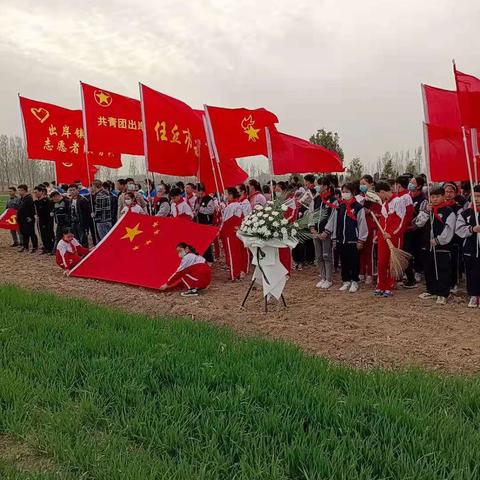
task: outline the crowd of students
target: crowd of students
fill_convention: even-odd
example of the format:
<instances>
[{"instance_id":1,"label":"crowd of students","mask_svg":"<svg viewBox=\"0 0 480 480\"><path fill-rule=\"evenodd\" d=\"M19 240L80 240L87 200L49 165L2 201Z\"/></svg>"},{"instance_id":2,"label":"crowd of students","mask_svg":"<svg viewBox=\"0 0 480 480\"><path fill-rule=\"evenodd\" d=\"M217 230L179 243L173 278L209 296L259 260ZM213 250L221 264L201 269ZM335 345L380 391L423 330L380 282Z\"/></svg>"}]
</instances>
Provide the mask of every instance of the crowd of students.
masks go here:
<instances>
[{"instance_id":1,"label":"crowd of students","mask_svg":"<svg viewBox=\"0 0 480 480\"><path fill-rule=\"evenodd\" d=\"M250 255L236 235L241 222L258 205L265 205L273 196L289 206L285 216L292 222L313 211L321 211L317 222L310 225L311 240L301 243L294 250L280 249L280 259L288 270L302 270L306 264L318 265L320 280L315 286L322 289L332 289L336 269L342 273L340 291L356 293L361 283L372 286L376 275L375 297L392 297L398 280L390 269L390 243L410 253L412 257L401 286L415 289L423 276L427 292L420 294L423 299L435 297L438 304L446 304L449 296L456 293L460 279L465 276L470 307L480 307L480 285L479 228L472 201L480 211L480 185L475 186L471 193L469 183L447 182L440 186L428 186L424 175L414 176L404 174L393 180L374 181L370 175L364 175L359 181L339 186L336 175L321 176L305 175L302 182L296 177L262 186L256 180L228 188L224 197L209 194L202 185L177 183L171 186L162 182L157 186L149 179L143 187L131 178L120 179L115 183L96 180L86 189L80 182L58 186L53 182L36 186L31 196L26 185L11 187L7 208L17 209L18 232L12 231L12 246L23 252L38 252L38 234L41 239L40 253L56 255L60 267L69 269L105 236L119 218L128 211L165 217L177 217L220 227L219 239L223 245L225 262L233 281L241 279L249 271ZM202 285L211 278L206 272L206 267L220 257L220 244L218 240L201 256L185 243L178 247L182 262L172 281L163 288L183 282L192 296L197 294L198 286L189 287L184 270L193 268L203 273ZM374 192L381 202L372 201L369 192Z\"/></svg>"}]
</instances>

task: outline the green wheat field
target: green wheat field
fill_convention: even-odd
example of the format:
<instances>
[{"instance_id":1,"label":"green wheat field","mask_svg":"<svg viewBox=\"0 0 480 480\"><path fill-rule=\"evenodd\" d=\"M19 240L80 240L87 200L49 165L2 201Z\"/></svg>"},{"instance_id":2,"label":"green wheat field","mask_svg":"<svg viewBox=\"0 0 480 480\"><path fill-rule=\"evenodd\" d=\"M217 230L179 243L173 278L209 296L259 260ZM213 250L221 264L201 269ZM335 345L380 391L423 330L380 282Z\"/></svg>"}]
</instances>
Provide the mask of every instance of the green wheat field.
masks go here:
<instances>
[{"instance_id":1,"label":"green wheat field","mask_svg":"<svg viewBox=\"0 0 480 480\"><path fill-rule=\"evenodd\" d=\"M14 439L48 460L49 467L40 471L19 468L14 461L0 460L0 479L130 479L261 480L450 479L480 479L480 379L444 376L418 371L358 371L306 355L293 345L258 339L241 339L228 330L186 320L132 315L46 294L30 293L11 286L2 286L0 292L0 438Z\"/></svg>"}]
</instances>

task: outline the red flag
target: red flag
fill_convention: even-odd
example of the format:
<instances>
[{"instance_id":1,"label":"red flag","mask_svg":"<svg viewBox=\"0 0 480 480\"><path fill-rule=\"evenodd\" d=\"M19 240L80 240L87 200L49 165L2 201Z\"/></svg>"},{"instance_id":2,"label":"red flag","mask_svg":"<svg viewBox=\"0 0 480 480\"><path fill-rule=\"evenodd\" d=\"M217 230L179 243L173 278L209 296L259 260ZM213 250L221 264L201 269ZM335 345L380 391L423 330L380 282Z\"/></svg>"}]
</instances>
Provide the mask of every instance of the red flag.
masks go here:
<instances>
[{"instance_id":1,"label":"red flag","mask_svg":"<svg viewBox=\"0 0 480 480\"><path fill-rule=\"evenodd\" d=\"M470 75L460 72L454 67L458 98L462 119L462 126L473 128L480 129L480 79Z\"/></svg>"},{"instance_id":2,"label":"red flag","mask_svg":"<svg viewBox=\"0 0 480 480\"><path fill-rule=\"evenodd\" d=\"M69 161L71 162L57 160L55 163L56 179L57 183L62 184L70 184L79 181L84 185L89 185L94 180L97 169L94 165L89 165L87 169L87 163L83 160L75 161Z\"/></svg>"},{"instance_id":3,"label":"red flag","mask_svg":"<svg viewBox=\"0 0 480 480\"><path fill-rule=\"evenodd\" d=\"M424 125L428 148L428 153L430 176L432 181L463 181L469 179L462 131L458 129L447 128L429 124ZM473 170L471 143L469 134L467 134L467 143L469 150L471 165Z\"/></svg>"},{"instance_id":4,"label":"red flag","mask_svg":"<svg viewBox=\"0 0 480 480\"><path fill-rule=\"evenodd\" d=\"M81 82L86 142L88 150L98 152L114 152L120 154L144 155L143 137L143 126L141 118L141 106L140 101L86 84Z\"/></svg>"},{"instance_id":5,"label":"red flag","mask_svg":"<svg viewBox=\"0 0 480 480\"><path fill-rule=\"evenodd\" d=\"M224 186L226 188L232 187L245 182L249 175L240 167L238 165L236 159L228 159L218 163L208 155L208 150L204 156L203 151L200 159L199 172L198 174L199 180L205 187L208 193L221 192ZM221 173L221 179L219 172L219 166Z\"/></svg>"},{"instance_id":6,"label":"red flag","mask_svg":"<svg viewBox=\"0 0 480 480\"><path fill-rule=\"evenodd\" d=\"M344 171L344 167L340 158L337 153L318 145L313 144L305 140L289 135L278 132L271 136L272 140L272 159L274 174L279 175L294 173L305 173L340 172Z\"/></svg>"},{"instance_id":7,"label":"red flag","mask_svg":"<svg viewBox=\"0 0 480 480\"><path fill-rule=\"evenodd\" d=\"M146 157L149 171L170 175L187 176L196 176L198 171L199 143L206 141L201 119L190 106L181 101L163 94L141 84L140 86L145 127Z\"/></svg>"},{"instance_id":8,"label":"red flag","mask_svg":"<svg viewBox=\"0 0 480 480\"><path fill-rule=\"evenodd\" d=\"M206 106L205 110L210 123L216 148L220 162L229 158L238 158L259 155L267 155L267 146L265 134L265 127L269 127L272 133L275 129L274 124L278 122L276 115L263 108L252 110L244 108L231 109L218 107Z\"/></svg>"},{"instance_id":9,"label":"red flag","mask_svg":"<svg viewBox=\"0 0 480 480\"><path fill-rule=\"evenodd\" d=\"M0 215L0 229L14 230L18 230L17 215L17 210L16 210L12 208L8 208L1 214Z\"/></svg>"},{"instance_id":10,"label":"red flag","mask_svg":"<svg viewBox=\"0 0 480 480\"><path fill-rule=\"evenodd\" d=\"M449 128L460 129L462 125L459 105L458 100L457 92L438 88L427 85L422 85L424 103L425 119L426 123L444 128Z\"/></svg>"},{"instance_id":11,"label":"red flag","mask_svg":"<svg viewBox=\"0 0 480 480\"><path fill-rule=\"evenodd\" d=\"M91 253L70 272L71 276L97 279L134 285L157 289L163 285L179 266L180 260L176 251L176 245L182 241L195 247L198 251L203 253L213 241L218 233L218 228L202 225L179 219L158 217L133 213L130 212L123 216ZM127 267L134 265L141 266L141 270Z\"/></svg>"},{"instance_id":12,"label":"red flag","mask_svg":"<svg viewBox=\"0 0 480 480\"><path fill-rule=\"evenodd\" d=\"M82 168L86 169L86 159L84 151L84 133L81 110L73 110L47 103L20 97L20 104L24 127L27 155L29 159L42 160L70 163L77 165L85 164ZM113 168L121 167L120 155L100 152L92 155L91 161L95 164Z\"/></svg>"}]
</instances>

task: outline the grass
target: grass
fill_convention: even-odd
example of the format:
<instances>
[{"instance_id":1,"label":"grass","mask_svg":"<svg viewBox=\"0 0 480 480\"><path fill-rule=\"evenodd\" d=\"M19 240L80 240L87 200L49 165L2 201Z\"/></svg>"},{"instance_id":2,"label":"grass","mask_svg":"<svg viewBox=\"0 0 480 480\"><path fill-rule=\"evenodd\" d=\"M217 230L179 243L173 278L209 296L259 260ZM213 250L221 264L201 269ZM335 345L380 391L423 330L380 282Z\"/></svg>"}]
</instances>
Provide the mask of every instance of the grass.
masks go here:
<instances>
[{"instance_id":1,"label":"grass","mask_svg":"<svg viewBox=\"0 0 480 480\"><path fill-rule=\"evenodd\" d=\"M1 214L4 210L6 205L6 203L8 199L8 195L4 195L0 194L0 212Z\"/></svg>"},{"instance_id":2,"label":"grass","mask_svg":"<svg viewBox=\"0 0 480 480\"><path fill-rule=\"evenodd\" d=\"M240 339L228 330L186 320L157 319L121 313L79 301L32 293L6 285L0 288L0 434L15 438L51 459L54 468L48 472L20 471L13 464L0 460L0 479L150 479L261 480L380 479L480 479L480 380L476 378L447 377L419 371L395 372L376 370L368 372L337 366L318 358L310 357L288 344L257 339Z\"/></svg>"}]
</instances>

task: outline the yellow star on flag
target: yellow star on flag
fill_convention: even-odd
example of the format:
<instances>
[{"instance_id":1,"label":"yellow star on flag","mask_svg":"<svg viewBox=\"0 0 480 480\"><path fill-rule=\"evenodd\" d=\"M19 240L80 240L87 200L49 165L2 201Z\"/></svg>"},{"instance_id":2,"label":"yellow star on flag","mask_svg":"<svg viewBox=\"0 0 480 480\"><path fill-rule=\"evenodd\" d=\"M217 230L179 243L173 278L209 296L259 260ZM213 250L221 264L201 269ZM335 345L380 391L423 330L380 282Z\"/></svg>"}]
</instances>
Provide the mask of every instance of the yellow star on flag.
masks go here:
<instances>
[{"instance_id":1,"label":"yellow star on flag","mask_svg":"<svg viewBox=\"0 0 480 480\"><path fill-rule=\"evenodd\" d=\"M134 246L136 247L133 247L134 252L135 251L139 250L139 246Z\"/></svg>"},{"instance_id":2,"label":"yellow star on flag","mask_svg":"<svg viewBox=\"0 0 480 480\"><path fill-rule=\"evenodd\" d=\"M102 91L97 91L96 90L95 95L97 98L97 104L98 102L101 106L102 105L104 104L108 106L111 102L111 96Z\"/></svg>"},{"instance_id":3,"label":"yellow star on flag","mask_svg":"<svg viewBox=\"0 0 480 480\"><path fill-rule=\"evenodd\" d=\"M149 245L153 242L151 240L147 240L145 243L145 245Z\"/></svg>"},{"instance_id":4,"label":"yellow star on flag","mask_svg":"<svg viewBox=\"0 0 480 480\"><path fill-rule=\"evenodd\" d=\"M245 132L248 136L248 141L250 141L257 142L255 141L259 139L258 133L260 130L261 129L256 129L252 126L254 125L250 125L248 129L245 130Z\"/></svg>"},{"instance_id":5,"label":"yellow star on flag","mask_svg":"<svg viewBox=\"0 0 480 480\"><path fill-rule=\"evenodd\" d=\"M120 239L129 239L131 243L132 242L136 236L144 232L140 230L139 229L140 222L139 224L138 222L136 226L132 228L128 227L124 227L126 228L126 234Z\"/></svg>"},{"instance_id":6,"label":"yellow star on flag","mask_svg":"<svg viewBox=\"0 0 480 480\"><path fill-rule=\"evenodd\" d=\"M160 232L161 231L157 229L153 232L155 234L153 235L158 235Z\"/></svg>"},{"instance_id":7,"label":"yellow star on flag","mask_svg":"<svg viewBox=\"0 0 480 480\"><path fill-rule=\"evenodd\" d=\"M159 224L158 222L154 222L152 226L154 227L152 228L156 228Z\"/></svg>"}]
</instances>

